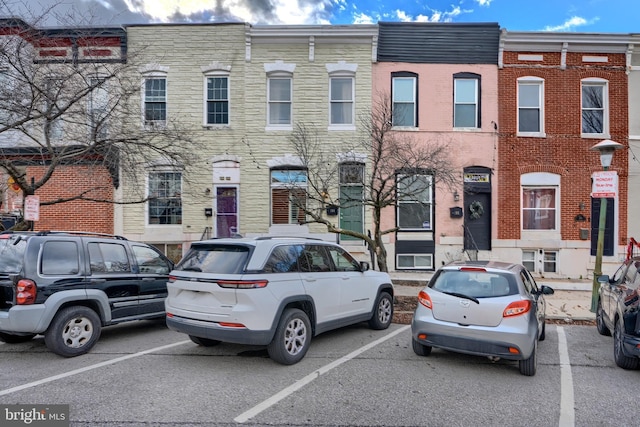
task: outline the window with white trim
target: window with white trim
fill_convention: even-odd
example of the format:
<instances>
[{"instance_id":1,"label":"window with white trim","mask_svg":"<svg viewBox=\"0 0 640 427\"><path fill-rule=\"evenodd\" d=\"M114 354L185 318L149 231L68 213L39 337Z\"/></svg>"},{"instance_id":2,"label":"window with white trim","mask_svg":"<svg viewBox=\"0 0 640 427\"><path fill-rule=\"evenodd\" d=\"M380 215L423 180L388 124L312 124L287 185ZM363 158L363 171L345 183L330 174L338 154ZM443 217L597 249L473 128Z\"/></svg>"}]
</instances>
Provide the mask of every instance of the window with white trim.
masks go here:
<instances>
[{"instance_id":1,"label":"window with white trim","mask_svg":"<svg viewBox=\"0 0 640 427\"><path fill-rule=\"evenodd\" d=\"M272 125L279 126L292 124L292 77L269 77L268 82L268 125Z\"/></svg>"},{"instance_id":2,"label":"window with white trim","mask_svg":"<svg viewBox=\"0 0 640 427\"><path fill-rule=\"evenodd\" d=\"M560 193L559 188L560 180L560 176L556 174L546 173L530 173L521 175L521 186L522 230L547 231L554 231L559 230L559 199Z\"/></svg>"},{"instance_id":3,"label":"window with white trim","mask_svg":"<svg viewBox=\"0 0 640 427\"><path fill-rule=\"evenodd\" d=\"M397 72L399 73L392 73L392 96L393 102L392 109L392 125L396 127L418 127L417 114L417 87L418 79L417 74L411 73Z\"/></svg>"},{"instance_id":4,"label":"window with white trim","mask_svg":"<svg viewBox=\"0 0 640 427\"><path fill-rule=\"evenodd\" d=\"M229 78L226 76L206 76L206 110L205 125L225 125L229 124Z\"/></svg>"},{"instance_id":5,"label":"window with white trim","mask_svg":"<svg viewBox=\"0 0 640 427\"><path fill-rule=\"evenodd\" d=\"M354 125L354 78L350 77L330 77L330 125Z\"/></svg>"},{"instance_id":6,"label":"window with white trim","mask_svg":"<svg viewBox=\"0 0 640 427\"><path fill-rule=\"evenodd\" d=\"M105 139L107 136L107 125L106 121L108 114L108 89L106 80L98 76L90 78L90 84L93 89L90 94L88 108L89 112L90 132L89 132L91 140L96 140Z\"/></svg>"},{"instance_id":7,"label":"window with white trim","mask_svg":"<svg viewBox=\"0 0 640 427\"><path fill-rule=\"evenodd\" d=\"M154 126L163 126L166 124L167 116L167 79L164 77L147 77L144 82L144 117L145 125Z\"/></svg>"},{"instance_id":8,"label":"window with white trim","mask_svg":"<svg viewBox=\"0 0 640 427\"><path fill-rule=\"evenodd\" d=\"M151 171L148 176L148 224L153 225L175 225L182 224L182 173L177 171L167 170Z\"/></svg>"},{"instance_id":9,"label":"window with white trim","mask_svg":"<svg viewBox=\"0 0 640 427\"><path fill-rule=\"evenodd\" d=\"M544 134L544 80L534 77L523 77L518 80L518 135L523 136L540 136Z\"/></svg>"},{"instance_id":10,"label":"window with white trim","mask_svg":"<svg viewBox=\"0 0 640 427\"><path fill-rule=\"evenodd\" d=\"M405 253L396 255L396 263L398 269L433 269L433 254L403 254Z\"/></svg>"},{"instance_id":11,"label":"window with white trim","mask_svg":"<svg viewBox=\"0 0 640 427\"><path fill-rule=\"evenodd\" d=\"M480 123L479 93L480 91L480 76L472 73L459 73L454 75L454 128L480 128Z\"/></svg>"},{"instance_id":12,"label":"window with white trim","mask_svg":"<svg viewBox=\"0 0 640 427\"><path fill-rule=\"evenodd\" d=\"M399 174L397 177L397 226L403 230L433 230L433 224L432 218L433 214L432 192L433 176L424 174L413 174L409 175Z\"/></svg>"},{"instance_id":13,"label":"window with white trim","mask_svg":"<svg viewBox=\"0 0 640 427\"><path fill-rule=\"evenodd\" d=\"M305 220L305 216L304 209L306 205L307 187L307 174L306 170L298 169L272 169L270 173L271 179L271 224L302 224Z\"/></svg>"},{"instance_id":14,"label":"window with white trim","mask_svg":"<svg viewBox=\"0 0 640 427\"><path fill-rule=\"evenodd\" d=\"M602 137L608 134L608 82L602 79L593 78L589 79L583 79L581 82L581 102L582 122L581 131L583 136L587 136Z\"/></svg>"}]
</instances>

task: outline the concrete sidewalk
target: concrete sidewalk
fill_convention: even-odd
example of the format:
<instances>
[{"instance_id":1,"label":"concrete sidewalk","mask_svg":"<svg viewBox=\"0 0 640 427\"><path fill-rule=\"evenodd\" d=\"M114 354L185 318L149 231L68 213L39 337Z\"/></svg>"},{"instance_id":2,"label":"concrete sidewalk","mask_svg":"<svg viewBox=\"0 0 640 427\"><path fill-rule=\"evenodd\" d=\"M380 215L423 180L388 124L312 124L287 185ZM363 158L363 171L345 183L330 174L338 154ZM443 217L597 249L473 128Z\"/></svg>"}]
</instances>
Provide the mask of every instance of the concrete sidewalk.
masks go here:
<instances>
[{"instance_id":1,"label":"concrete sidewalk","mask_svg":"<svg viewBox=\"0 0 640 427\"><path fill-rule=\"evenodd\" d=\"M591 321L595 320L595 313L591 313L592 282L585 280L553 280L541 278L543 279L536 279L536 284L549 286L555 290L554 295L545 295L545 300L547 304L546 313L547 319L556 320L564 320L568 323L575 321ZM418 293L427 282L431 275L423 273L390 273L393 281L396 295L408 297L417 296Z\"/></svg>"}]
</instances>

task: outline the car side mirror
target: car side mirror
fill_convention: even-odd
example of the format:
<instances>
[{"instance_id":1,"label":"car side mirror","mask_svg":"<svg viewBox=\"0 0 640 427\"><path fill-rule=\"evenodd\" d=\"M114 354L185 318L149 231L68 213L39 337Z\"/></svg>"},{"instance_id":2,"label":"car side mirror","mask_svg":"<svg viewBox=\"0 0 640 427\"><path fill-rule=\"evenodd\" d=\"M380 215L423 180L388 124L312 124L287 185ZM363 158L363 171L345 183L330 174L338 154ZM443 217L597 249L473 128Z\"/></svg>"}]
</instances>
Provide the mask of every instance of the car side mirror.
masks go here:
<instances>
[{"instance_id":1,"label":"car side mirror","mask_svg":"<svg viewBox=\"0 0 640 427\"><path fill-rule=\"evenodd\" d=\"M371 268L370 267L369 263L365 261L361 261L360 264L360 271L363 272L367 271Z\"/></svg>"},{"instance_id":2,"label":"car side mirror","mask_svg":"<svg viewBox=\"0 0 640 427\"><path fill-rule=\"evenodd\" d=\"M553 295L554 293L554 289L549 286L545 285L541 285L541 293L544 295Z\"/></svg>"}]
</instances>

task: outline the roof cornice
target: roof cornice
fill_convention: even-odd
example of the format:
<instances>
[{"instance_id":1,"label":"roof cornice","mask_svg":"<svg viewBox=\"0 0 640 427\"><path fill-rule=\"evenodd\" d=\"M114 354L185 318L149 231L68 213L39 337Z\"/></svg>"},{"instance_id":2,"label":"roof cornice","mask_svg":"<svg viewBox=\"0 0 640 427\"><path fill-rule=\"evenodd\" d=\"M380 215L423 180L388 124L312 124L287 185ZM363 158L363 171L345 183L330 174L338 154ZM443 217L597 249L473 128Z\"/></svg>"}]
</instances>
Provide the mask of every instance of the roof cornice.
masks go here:
<instances>
[{"instance_id":1,"label":"roof cornice","mask_svg":"<svg viewBox=\"0 0 640 427\"><path fill-rule=\"evenodd\" d=\"M563 32L511 32L503 29L501 35L501 44L505 51L559 52L565 51L572 52L617 53L626 53L628 49L629 44L638 43L640 39L629 34L623 33L585 33Z\"/></svg>"}]
</instances>

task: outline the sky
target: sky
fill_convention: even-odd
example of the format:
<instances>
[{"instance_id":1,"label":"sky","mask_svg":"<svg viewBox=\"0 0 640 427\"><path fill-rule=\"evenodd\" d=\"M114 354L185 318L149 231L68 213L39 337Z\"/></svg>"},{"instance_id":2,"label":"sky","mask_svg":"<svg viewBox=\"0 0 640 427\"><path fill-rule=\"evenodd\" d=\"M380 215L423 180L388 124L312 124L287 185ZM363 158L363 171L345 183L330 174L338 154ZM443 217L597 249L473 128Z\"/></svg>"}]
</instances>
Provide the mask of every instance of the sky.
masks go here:
<instances>
[{"instance_id":1,"label":"sky","mask_svg":"<svg viewBox=\"0 0 640 427\"><path fill-rule=\"evenodd\" d=\"M0 0L0 16L17 16L40 27L48 27L78 25L116 25L158 23L247 22L251 24L309 25L374 24L380 21L389 22L496 22L503 28L513 31L537 31L599 33L640 33L640 0ZM74 12L75 18L69 19L70 11Z\"/></svg>"}]
</instances>

